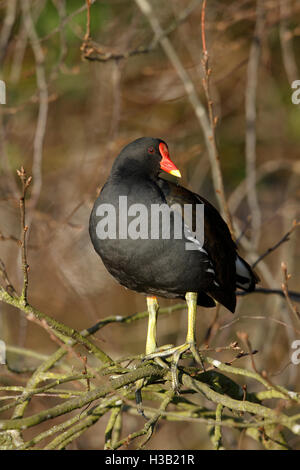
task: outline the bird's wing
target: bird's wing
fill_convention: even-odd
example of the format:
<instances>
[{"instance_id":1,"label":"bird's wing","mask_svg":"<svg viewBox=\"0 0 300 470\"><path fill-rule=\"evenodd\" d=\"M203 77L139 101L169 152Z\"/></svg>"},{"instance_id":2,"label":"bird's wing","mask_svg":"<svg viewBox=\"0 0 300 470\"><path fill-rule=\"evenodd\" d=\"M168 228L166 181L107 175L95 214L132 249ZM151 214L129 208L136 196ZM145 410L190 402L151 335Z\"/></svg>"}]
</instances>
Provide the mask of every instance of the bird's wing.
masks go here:
<instances>
[{"instance_id":1,"label":"bird's wing","mask_svg":"<svg viewBox=\"0 0 300 470\"><path fill-rule=\"evenodd\" d=\"M193 221L184 219L184 223L188 225L195 232L196 210L197 204L204 204L204 242L202 246L212 263L215 274L215 282L211 292L214 298L227 306L233 311L235 305L236 273L236 260L237 256L236 247L226 224L217 210L204 198L182 187L171 182L159 179L159 185L169 206L178 204L183 208L184 204L191 204L193 208Z\"/></svg>"}]
</instances>

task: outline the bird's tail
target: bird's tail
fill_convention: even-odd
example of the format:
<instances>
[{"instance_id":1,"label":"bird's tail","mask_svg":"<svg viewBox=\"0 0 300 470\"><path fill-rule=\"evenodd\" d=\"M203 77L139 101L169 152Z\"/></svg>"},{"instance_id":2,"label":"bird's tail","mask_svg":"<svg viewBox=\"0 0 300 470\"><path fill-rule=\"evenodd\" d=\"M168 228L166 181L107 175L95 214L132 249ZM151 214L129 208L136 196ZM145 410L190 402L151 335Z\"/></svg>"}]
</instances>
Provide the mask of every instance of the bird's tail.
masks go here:
<instances>
[{"instance_id":1,"label":"bird's tail","mask_svg":"<svg viewBox=\"0 0 300 470\"><path fill-rule=\"evenodd\" d=\"M237 254L236 261L236 287L249 292L254 290L256 285L260 280L256 273L252 269L248 263L242 258Z\"/></svg>"}]
</instances>

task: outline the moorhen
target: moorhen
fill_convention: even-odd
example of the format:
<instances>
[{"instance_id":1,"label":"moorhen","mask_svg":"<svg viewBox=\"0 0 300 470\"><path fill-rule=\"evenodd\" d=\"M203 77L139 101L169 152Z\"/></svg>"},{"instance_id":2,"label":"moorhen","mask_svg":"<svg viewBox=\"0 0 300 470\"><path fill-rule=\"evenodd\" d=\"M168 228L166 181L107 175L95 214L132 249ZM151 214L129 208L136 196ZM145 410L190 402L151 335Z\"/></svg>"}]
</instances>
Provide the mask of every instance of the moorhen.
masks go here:
<instances>
[{"instance_id":1,"label":"moorhen","mask_svg":"<svg viewBox=\"0 0 300 470\"><path fill-rule=\"evenodd\" d=\"M258 278L246 261L241 258L227 226L217 210L205 198L159 176L162 170L177 177L182 176L170 158L167 145L162 139L143 137L132 142L123 149L115 160L110 174L95 203L90 216L89 231L93 245L110 274L123 286L146 295L149 315L146 345L146 358L156 358L172 356L172 375L174 388L178 388L177 368L180 356L189 349L195 360L202 363L202 359L197 351L195 334L196 306L214 307L217 300L234 314L236 303L236 288L248 291L254 290ZM185 298L188 306L188 328L186 342L181 346L157 349L156 338L156 325L158 306L156 296L171 298ZM159 218L158 231L148 232L153 219L152 208L163 207L162 205L176 208L169 218L169 233L162 233L163 216ZM194 237L197 220L196 209L200 206L204 207L204 240ZM175 235L175 222L180 219L183 223L181 237ZM185 206L192 208L192 217L182 217ZM144 210L148 216L141 217Z\"/></svg>"}]
</instances>

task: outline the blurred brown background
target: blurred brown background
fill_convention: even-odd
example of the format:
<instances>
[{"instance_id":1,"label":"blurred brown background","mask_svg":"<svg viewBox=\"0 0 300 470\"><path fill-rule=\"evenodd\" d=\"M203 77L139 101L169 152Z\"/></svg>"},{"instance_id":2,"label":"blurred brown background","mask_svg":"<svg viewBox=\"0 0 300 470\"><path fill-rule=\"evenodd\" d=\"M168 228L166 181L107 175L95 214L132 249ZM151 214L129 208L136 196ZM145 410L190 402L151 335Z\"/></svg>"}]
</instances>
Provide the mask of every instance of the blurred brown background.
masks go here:
<instances>
[{"instance_id":1,"label":"blurred brown background","mask_svg":"<svg viewBox=\"0 0 300 470\"><path fill-rule=\"evenodd\" d=\"M83 60L80 48L86 33L87 12L84 0L47 0L31 1L1 0L0 5L0 79L5 81L7 90L6 105L0 105L0 252L14 286L21 288L20 250L13 239L20 236L17 169L22 165L33 178L27 212L29 227L29 302L42 311L79 330L92 325L100 318L113 314L125 315L146 309L144 297L124 289L109 276L89 241L88 219L97 192L105 182L114 159L125 144L141 136L160 137L168 143L172 159L183 174L182 184L199 193L216 204L207 152L202 132L180 78L159 44L150 52L119 60L95 61ZM292 81L300 78L300 3L292 0L268 0L263 2L263 26L260 35L260 55L257 72L255 163L258 201L256 234L251 229L249 202L245 182L248 177L245 148L249 128L246 124L246 96L253 85L249 65L257 15L256 1L209 0L206 14L206 36L211 72L211 95L218 120L216 135L226 191L238 235L242 233L241 252L249 262L254 262L258 256L282 238L299 214L299 186L300 106L292 103ZM223 307L210 346L224 346L237 338L236 331L247 331L253 347L259 351L255 358L258 370L266 369L274 382L299 391L300 381L300 366L290 364L292 340L300 338L300 334L284 299L276 295L251 294L238 300L238 307L234 317ZM91 36L103 53L122 54L150 44L153 39L153 30L135 2L131 0L96 0L91 7ZM163 29L174 26L169 38L204 105L201 28L201 3L182 0L150 0L153 10ZM57 347L43 330L26 320L13 308L0 304L1 337L8 343L50 354ZM299 292L299 232L295 231L289 240L262 261L256 268L261 278L261 287L280 289L282 280L281 262L285 261L292 276L288 287ZM173 449L211 448L204 425L163 422L148 448ZM144 351L146 320L132 325L113 325L97 335L101 347L114 358ZM180 343L185 339L186 312L178 312L159 320L159 344ZM100 421L76 442L78 449L102 448L104 422ZM203 342L215 310L199 308L197 329L199 344ZM257 448L257 444L246 436L241 443L234 430L226 429L225 440L229 448ZM126 422L127 431L136 429L139 418L130 416ZM37 409L43 409L43 398L35 401ZM238 363L251 368L249 358ZM160 299L160 305L170 305L171 301ZM217 356L225 361L226 353Z\"/></svg>"}]
</instances>

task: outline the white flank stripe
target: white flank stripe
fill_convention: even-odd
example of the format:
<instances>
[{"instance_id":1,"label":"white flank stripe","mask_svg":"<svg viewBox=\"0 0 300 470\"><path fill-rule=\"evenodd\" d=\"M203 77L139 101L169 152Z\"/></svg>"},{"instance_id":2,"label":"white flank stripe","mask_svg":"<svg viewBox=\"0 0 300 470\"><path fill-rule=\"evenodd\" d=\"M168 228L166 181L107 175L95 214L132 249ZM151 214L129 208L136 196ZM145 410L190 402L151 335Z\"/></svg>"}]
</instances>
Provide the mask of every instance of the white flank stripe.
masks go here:
<instances>
[{"instance_id":1,"label":"white flank stripe","mask_svg":"<svg viewBox=\"0 0 300 470\"><path fill-rule=\"evenodd\" d=\"M206 272L209 272L215 274L215 272L212 268L208 268L207 270L206 268Z\"/></svg>"}]
</instances>

